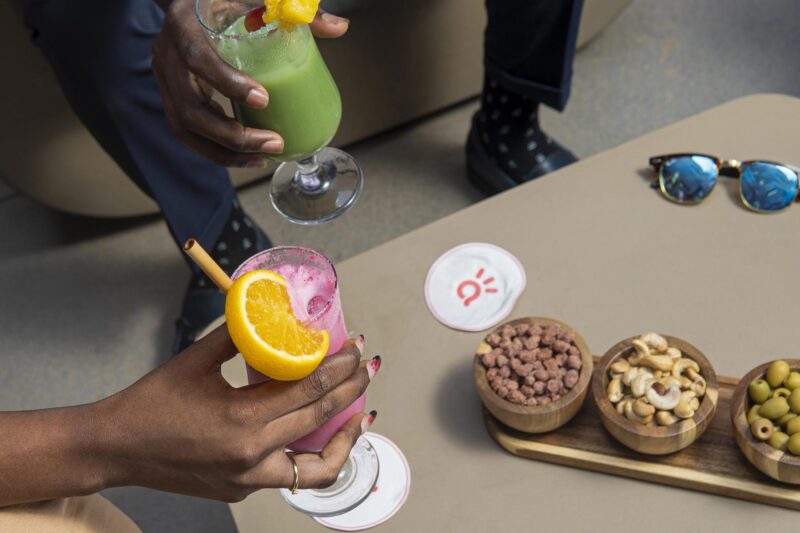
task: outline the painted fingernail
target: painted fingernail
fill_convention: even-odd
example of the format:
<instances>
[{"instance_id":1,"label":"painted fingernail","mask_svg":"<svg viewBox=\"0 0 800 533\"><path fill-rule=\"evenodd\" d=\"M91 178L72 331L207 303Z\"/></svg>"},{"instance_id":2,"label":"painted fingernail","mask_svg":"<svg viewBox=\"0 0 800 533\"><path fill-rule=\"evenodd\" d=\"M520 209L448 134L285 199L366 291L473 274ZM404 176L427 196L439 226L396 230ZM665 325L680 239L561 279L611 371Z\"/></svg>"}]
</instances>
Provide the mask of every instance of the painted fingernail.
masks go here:
<instances>
[{"instance_id":1,"label":"painted fingernail","mask_svg":"<svg viewBox=\"0 0 800 533\"><path fill-rule=\"evenodd\" d=\"M367 368L369 379L372 380L379 370L381 366L381 355L375 355L369 363Z\"/></svg>"},{"instance_id":2,"label":"painted fingernail","mask_svg":"<svg viewBox=\"0 0 800 533\"><path fill-rule=\"evenodd\" d=\"M265 90L256 88L250 90L246 98L246 103L250 106L256 108L263 108L267 106L268 100L268 95Z\"/></svg>"},{"instance_id":3,"label":"painted fingernail","mask_svg":"<svg viewBox=\"0 0 800 533\"><path fill-rule=\"evenodd\" d=\"M362 334L357 337L355 343L361 355L364 353L365 339L364 335Z\"/></svg>"},{"instance_id":4,"label":"painted fingernail","mask_svg":"<svg viewBox=\"0 0 800 533\"><path fill-rule=\"evenodd\" d=\"M363 419L361 423L361 434L365 433L369 427L373 424L378 414L376 410L371 410L368 416Z\"/></svg>"},{"instance_id":5,"label":"painted fingernail","mask_svg":"<svg viewBox=\"0 0 800 533\"><path fill-rule=\"evenodd\" d=\"M282 139L272 139L263 143L261 148L263 152L270 153L279 153L283 151L284 143Z\"/></svg>"}]
</instances>

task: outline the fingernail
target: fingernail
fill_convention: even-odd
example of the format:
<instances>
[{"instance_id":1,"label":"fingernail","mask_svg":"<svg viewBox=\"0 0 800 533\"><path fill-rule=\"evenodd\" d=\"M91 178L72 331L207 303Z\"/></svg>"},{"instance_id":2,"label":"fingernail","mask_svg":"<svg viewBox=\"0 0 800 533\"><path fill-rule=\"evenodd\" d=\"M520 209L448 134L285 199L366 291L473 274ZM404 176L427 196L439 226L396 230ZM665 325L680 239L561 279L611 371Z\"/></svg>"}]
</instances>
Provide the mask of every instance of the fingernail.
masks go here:
<instances>
[{"instance_id":1,"label":"fingernail","mask_svg":"<svg viewBox=\"0 0 800 533\"><path fill-rule=\"evenodd\" d=\"M365 343L365 338L363 334L357 337L355 343L361 355L363 356Z\"/></svg>"},{"instance_id":2,"label":"fingernail","mask_svg":"<svg viewBox=\"0 0 800 533\"><path fill-rule=\"evenodd\" d=\"M261 148L263 152L270 153L279 153L283 151L284 143L282 139L272 139L263 143Z\"/></svg>"},{"instance_id":3,"label":"fingernail","mask_svg":"<svg viewBox=\"0 0 800 533\"><path fill-rule=\"evenodd\" d=\"M369 363L367 368L369 379L372 380L379 370L381 366L381 355L375 355Z\"/></svg>"},{"instance_id":4,"label":"fingernail","mask_svg":"<svg viewBox=\"0 0 800 533\"><path fill-rule=\"evenodd\" d=\"M346 18L340 17L327 12L322 14L322 18L324 21L334 25L337 25L345 23L349 24L350 20Z\"/></svg>"},{"instance_id":5,"label":"fingernail","mask_svg":"<svg viewBox=\"0 0 800 533\"><path fill-rule=\"evenodd\" d=\"M267 106L268 100L268 95L265 90L256 88L250 90L248 94L246 99L246 103L250 106L256 108L263 108Z\"/></svg>"},{"instance_id":6,"label":"fingernail","mask_svg":"<svg viewBox=\"0 0 800 533\"><path fill-rule=\"evenodd\" d=\"M371 410L368 416L363 419L361 423L361 434L365 433L369 427L373 424L378 414L376 410Z\"/></svg>"}]
</instances>

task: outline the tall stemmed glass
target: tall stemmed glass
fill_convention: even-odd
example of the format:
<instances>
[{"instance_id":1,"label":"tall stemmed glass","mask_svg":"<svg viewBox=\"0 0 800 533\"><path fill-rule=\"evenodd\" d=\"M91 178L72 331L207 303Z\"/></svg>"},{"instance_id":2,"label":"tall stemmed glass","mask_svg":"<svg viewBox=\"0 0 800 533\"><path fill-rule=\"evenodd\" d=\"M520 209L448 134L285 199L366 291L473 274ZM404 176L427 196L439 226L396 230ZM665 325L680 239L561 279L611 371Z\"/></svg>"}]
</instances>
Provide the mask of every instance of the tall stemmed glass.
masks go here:
<instances>
[{"instance_id":1,"label":"tall stemmed glass","mask_svg":"<svg viewBox=\"0 0 800 533\"><path fill-rule=\"evenodd\" d=\"M341 215L354 205L363 188L363 174L355 160L345 152L327 146L337 130L341 119L341 100L337 86L320 54L313 36L307 24L284 27L274 22L252 32L245 27L244 17L253 10L264 6L263 0L196 0L196 13L221 58L261 83L269 92L269 105L263 109L253 109L234 101L233 106L236 118L246 126L276 131L284 138L284 153L268 156L282 163L271 178L270 197L274 208L290 221L305 225L317 224L331 220Z\"/></svg>"}]
</instances>

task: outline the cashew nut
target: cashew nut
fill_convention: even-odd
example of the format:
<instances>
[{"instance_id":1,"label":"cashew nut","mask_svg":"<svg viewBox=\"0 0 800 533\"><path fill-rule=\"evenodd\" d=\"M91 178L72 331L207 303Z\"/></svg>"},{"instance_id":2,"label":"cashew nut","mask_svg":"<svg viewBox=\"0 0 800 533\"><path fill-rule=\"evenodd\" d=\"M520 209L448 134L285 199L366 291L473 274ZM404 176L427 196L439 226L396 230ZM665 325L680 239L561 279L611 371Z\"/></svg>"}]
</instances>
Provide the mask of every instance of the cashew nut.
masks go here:
<instances>
[{"instance_id":1,"label":"cashew nut","mask_svg":"<svg viewBox=\"0 0 800 533\"><path fill-rule=\"evenodd\" d=\"M691 368L698 372L700 369L698 363L691 359L687 358L681 358L674 362L672 369L672 375L676 377L680 377L682 373L684 373L687 368Z\"/></svg>"},{"instance_id":2,"label":"cashew nut","mask_svg":"<svg viewBox=\"0 0 800 533\"><path fill-rule=\"evenodd\" d=\"M654 332L649 332L651 333L646 333L640 336L640 340L646 344L650 348L654 350L658 353L663 353L668 347L668 343L666 339L659 334Z\"/></svg>"},{"instance_id":3,"label":"cashew nut","mask_svg":"<svg viewBox=\"0 0 800 533\"><path fill-rule=\"evenodd\" d=\"M666 353L668 355L674 360L680 359L682 356L682 354L680 350L674 347L671 347L667 348Z\"/></svg>"},{"instance_id":4,"label":"cashew nut","mask_svg":"<svg viewBox=\"0 0 800 533\"><path fill-rule=\"evenodd\" d=\"M659 382L663 385L668 388L674 385L676 387L681 390L682 384L680 379L675 377L669 374L660 379Z\"/></svg>"},{"instance_id":5,"label":"cashew nut","mask_svg":"<svg viewBox=\"0 0 800 533\"><path fill-rule=\"evenodd\" d=\"M680 419L668 411L658 411L655 415L655 419L656 423L662 426L667 426L675 423Z\"/></svg>"},{"instance_id":6,"label":"cashew nut","mask_svg":"<svg viewBox=\"0 0 800 533\"><path fill-rule=\"evenodd\" d=\"M476 354L479 355L484 355L487 353L491 352L493 349L489 344L484 341L481 341L476 350Z\"/></svg>"},{"instance_id":7,"label":"cashew nut","mask_svg":"<svg viewBox=\"0 0 800 533\"><path fill-rule=\"evenodd\" d=\"M700 403L699 399L695 397L690 402L690 406L696 411L698 408L699 410Z\"/></svg>"},{"instance_id":8,"label":"cashew nut","mask_svg":"<svg viewBox=\"0 0 800 533\"><path fill-rule=\"evenodd\" d=\"M658 380L662 378L663 376L663 372L660 370L655 370L653 373L653 375L654 379Z\"/></svg>"},{"instance_id":9,"label":"cashew nut","mask_svg":"<svg viewBox=\"0 0 800 533\"><path fill-rule=\"evenodd\" d=\"M693 383L691 379L686 376L680 376L679 380L681 384L681 388L684 389L689 389L692 385Z\"/></svg>"},{"instance_id":10,"label":"cashew nut","mask_svg":"<svg viewBox=\"0 0 800 533\"><path fill-rule=\"evenodd\" d=\"M620 378L615 378L610 381L607 388L608 399L613 403L619 402L623 396L622 384Z\"/></svg>"},{"instance_id":11,"label":"cashew nut","mask_svg":"<svg viewBox=\"0 0 800 533\"><path fill-rule=\"evenodd\" d=\"M635 403L630 401L625 404L624 409L624 414L629 420L637 422L642 424L646 424L650 422L653 418L653 414L645 417L641 417L635 414L633 410L632 404Z\"/></svg>"},{"instance_id":12,"label":"cashew nut","mask_svg":"<svg viewBox=\"0 0 800 533\"><path fill-rule=\"evenodd\" d=\"M638 375L640 371L639 367L630 367L624 374L622 379L623 385L630 386L633 381Z\"/></svg>"},{"instance_id":13,"label":"cashew nut","mask_svg":"<svg viewBox=\"0 0 800 533\"><path fill-rule=\"evenodd\" d=\"M632 395L637 398L642 397L645 393L646 389L653 380L652 375L647 372L642 372L635 378L630 387Z\"/></svg>"},{"instance_id":14,"label":"cashew nut","mask_svg":"<svg viewBox=\"0 0 800 533\"><path fill-rule=\"evenodd\" d=\"M622 397L624 398L618 403L617 402L616 409L617 413L624 416L624 411L625 405L631 401L631 399L626 397Z\"/></svg>"},{"instance_id":15,"label":"cashew nut","mask_svg":"<svg viewBox=\"0 0 800 533\"><path fill-rule=\"evenodd\" d=\"M623 373L632 367L631 366L626 359L621 358L610 365L610 370L615 373Z\"/></svg>"},{"instance_id":16,"label":"cashew nut","mask_svg":"<svg viewBox=\"0 0 800 533\"><path fill-rule=\"evenodd\" d=\"M651 416L655 413L656 409L653 405L648 404L643 398L639 398L633 402L633 412L638 416L645 418Z\"/></svg>"},{"instance_id":17,"label":"cashew nut","mask_svg":"<svg viewBox=\"0 0 800 533\"><path fill-rule=\"evenodd\" d=\"M692 400L696 398L696 392L689 390L682 392L680 400L677 406L674 408L673 413L680 418L689 418L693 416L696 410L692 405Z\"/></svg>"},{"instance_id":18,"label":"cashew nut","mask_svg":"<svg viewBox=\"0 0 800 533\"><path fill-rule=\"evenodd\" d=\"M692 385L688 388L696 393L698 397L704 396L707 386L706 380L701 376L698 375L696 380L692 384Z\"/></svg>"},{"instance_id":19,"label":"cashew nut","mask_svg":"<svg viewBox=\"0 0 800 533\"><path fill-rule=\"evenodd\" d=\"M639 364L656 370L660 370L663 372L668 372L672 370L674 365L673 359L667 355L648 355L641 358Z\"/></svg>"},{"instance_id":20,"label":"cashew nut","mask_svg":"<svg viewBox=\"0 0 800 533\"><path fill-rule=\"evenodd\" d=\"M691 380L695 381L699 379L701 379L701 377L699 373L695 368L689 367L690 368L686 368L685 373Z\"/></svg>"},{"instance_id":21,"label":"cashew nut","mask_svg":"<svg viewBox=\"0 0 800 533\"><path fill-rule=\"evenodd\" d=\"M678 404L681 398L681 391L679 386L673 384L669 387L665 387L661 382L655 382L648 387L646 393L646 397L652 406L660 410L668 411L674 409Z\"/></svg>"},{"instance_id":22,"label":"cashew nut","mask_svg":"<svg viewBox=\"0 0 800 533\"><path fill-rule=\"evenodd\" d=\"M628 357L628 361L631 365L635 366L640 365L643 358L651 355L651 352L649 348L645 343L640 340L636 339L637 340L630 341L636 353Z\"/></svg>"}]
</instances>

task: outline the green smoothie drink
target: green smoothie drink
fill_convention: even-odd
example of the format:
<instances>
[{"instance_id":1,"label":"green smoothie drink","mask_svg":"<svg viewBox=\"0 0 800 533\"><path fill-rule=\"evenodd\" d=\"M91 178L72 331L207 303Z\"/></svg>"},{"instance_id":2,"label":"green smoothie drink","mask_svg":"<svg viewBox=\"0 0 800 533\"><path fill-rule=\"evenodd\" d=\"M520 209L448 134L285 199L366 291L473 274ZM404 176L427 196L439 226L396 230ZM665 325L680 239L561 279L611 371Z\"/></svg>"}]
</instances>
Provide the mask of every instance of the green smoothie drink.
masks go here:
<instances>
[{"instance_id":1,"label":"green smoothie drink","mask_svg":"<svg viewBox=\"0 0 800 533\"><path fill-rule=\"evenodd\" d=\"M275 171L270 182L270 199L274 208L288 220L305 225L322 223L338 217L354 205L363 188L363 174L358 164L349 154L327 145L335 135L342 117L342 102L337 86L320 53L309 25L303 21L313 20L319 0L267 0L267 7L262 0L195 0L197 17L221 59L252 78L266 89L270 99L264 109L254 109L241 102L233 101L235 119L248 127L273 131L282 136L285 145L281 154L263 154L282 163Z\"/></svg>"},{"instance_id":2,"label":"green smoothie drink","mask_svg":"<svg viewBox=\"0 0 800 533\"><path fill-rule=\"evenodd\" d=\"M336 133L341 117L341 101L337 86L321 56L308 26L304 25L294 26L290 29L278 29L274 23L263 27L255 32L247 32L242 16L224 32L229 36L247 35L247 39L226 39L221 42L217 51L226 61L249 75L265 87L269 95L269 105L263 109L254 109L233 101L235 117L246 126L276 131L285 139L284 153L271 155L273 159L284 161L294 161L307 158L326 145Z\"/></svg>"}]
</instances>

